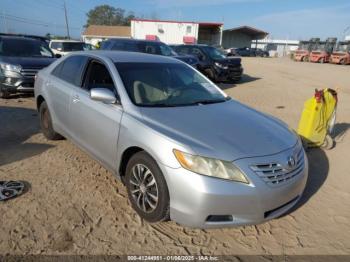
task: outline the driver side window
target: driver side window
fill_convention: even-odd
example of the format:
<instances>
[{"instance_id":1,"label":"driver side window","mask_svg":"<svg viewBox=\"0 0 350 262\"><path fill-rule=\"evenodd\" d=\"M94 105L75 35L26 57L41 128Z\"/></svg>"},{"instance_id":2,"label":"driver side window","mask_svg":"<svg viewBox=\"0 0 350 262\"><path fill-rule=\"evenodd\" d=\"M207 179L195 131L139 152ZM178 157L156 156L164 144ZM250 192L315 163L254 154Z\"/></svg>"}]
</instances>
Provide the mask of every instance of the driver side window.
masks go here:
<instances>
[{"instance_id":1,"label":"driver side window","mask_svg":"<svg viewBox=\"0 0 350 262\"><path fill-rule=\"evenodd\" d=\"M94 88L106 88L110 90L114 93L116 94L117 93L111 76L108 70L105 65L97 61L93 60L88 66L85 77L83 87L85 90L89 91Z\"/></svg>"},{"instance_id":2,"label":"driver side window","mask_svg":"<svg viewBox=\"0 0 350 262\"><path fill-rule=\"evenodd\" d=\"M202 61L206 59L206 58L202 51L197 48L192 48L191 53L192 54L196 56L197 58L198 56L198 59Z\"/></svg>"}]
</instances>

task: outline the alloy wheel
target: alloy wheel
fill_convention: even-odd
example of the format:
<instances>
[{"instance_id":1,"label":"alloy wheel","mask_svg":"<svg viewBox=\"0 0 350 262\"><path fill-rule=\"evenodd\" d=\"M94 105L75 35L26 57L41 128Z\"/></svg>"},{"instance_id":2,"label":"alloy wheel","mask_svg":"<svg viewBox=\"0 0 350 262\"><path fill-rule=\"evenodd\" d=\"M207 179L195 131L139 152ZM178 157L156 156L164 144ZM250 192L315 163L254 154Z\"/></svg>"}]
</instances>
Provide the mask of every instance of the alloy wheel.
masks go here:
<instances>
[{"instance_id":1,"label":"alloy wheel","mask_svg":"<svg viewBox=\"0 0 350 262\"><path fill-rule=\"evenodd\" d=\"M158 197L159 193L158 190L158 186L155 178L149 168L144 165L140 164L136 164L132 169L132 174L129 181L131 185L131 189L130 191L133 198L137 205L142 211L146 213L150 213L154 211L157 207L158 203Z\"/></svg>"}]
</instances>

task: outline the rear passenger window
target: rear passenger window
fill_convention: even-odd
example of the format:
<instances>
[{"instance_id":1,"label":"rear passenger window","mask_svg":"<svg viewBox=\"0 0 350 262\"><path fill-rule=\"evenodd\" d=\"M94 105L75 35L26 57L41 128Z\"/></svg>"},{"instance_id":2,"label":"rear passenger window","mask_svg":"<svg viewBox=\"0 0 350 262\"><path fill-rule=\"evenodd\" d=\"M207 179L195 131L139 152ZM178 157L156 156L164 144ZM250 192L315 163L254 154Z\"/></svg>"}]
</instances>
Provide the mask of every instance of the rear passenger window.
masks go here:
<instances>
[{"instance_id":1,"label":"rear passenger window","mask_svg":"<svg viewBox=\"0 0 350 262\"><path fill-rule=\"evenodd\" d=\"M57 66L52 72L52 74L61 79L67 82L76 86L81 86L82 76L82 72L86 63L88 59L88 57L84 56L73 56L66 59Z\"/></svg>"}]
</instances>

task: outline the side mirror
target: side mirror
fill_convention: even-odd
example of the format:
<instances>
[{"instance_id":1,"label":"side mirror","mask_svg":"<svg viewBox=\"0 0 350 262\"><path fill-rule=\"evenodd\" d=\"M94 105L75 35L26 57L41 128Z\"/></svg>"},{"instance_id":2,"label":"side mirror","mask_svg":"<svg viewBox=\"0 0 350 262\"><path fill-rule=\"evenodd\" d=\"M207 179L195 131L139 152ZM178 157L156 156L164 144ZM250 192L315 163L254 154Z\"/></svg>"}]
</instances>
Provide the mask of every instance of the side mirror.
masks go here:
<instances>
[{"instance_id":1,"label":"side mirror","mask_svg":"<svg viewBox=\"0 0 350 262\"><path fill-rule=\"evenodd\" d=\"M55 54L55 58L61 58L63 56L60 54Z\"/></svg>"},{"instance_id":2,"label":"side mirror","mask_svg":"<svg viewBox=\"0 0 350 262\"><path fill-rule=\"evenodd\" d=\"M108 104L113 104L117 102L117 100L115 94L110 90L106 88L94 88L90 90L90 98L95 101L99 101Z\"/></svg>"}]
</instances>

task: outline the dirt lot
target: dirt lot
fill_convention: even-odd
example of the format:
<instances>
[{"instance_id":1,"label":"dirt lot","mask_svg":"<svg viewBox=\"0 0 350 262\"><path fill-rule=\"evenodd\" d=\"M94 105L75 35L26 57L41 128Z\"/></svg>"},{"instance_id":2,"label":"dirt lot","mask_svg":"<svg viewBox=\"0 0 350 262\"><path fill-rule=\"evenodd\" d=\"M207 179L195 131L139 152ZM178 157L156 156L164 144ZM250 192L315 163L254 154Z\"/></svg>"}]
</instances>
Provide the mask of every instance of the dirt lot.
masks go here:
<instances>
[{"instance_id":1,"label":"dirt lot","mask_svg":"<svg viewBox=\"0 0 350 262\"><path fill-rule=\"evenodd\" d=\"M0 100L0 178L24 180L30 183L31 187L25 195L10 201L0 203L0 254L177 254L350 254L350 175L349 171L350 137L345 134L350 125L350 67L324 64L295 63L287 59L267 59L249 58L243 60L246 75L241 83L234 85L220 85L230 95L253 107L281 118L296 129L304 101L312 95L315 88L340 87L338 116L336 129L337 143L334 149L326 152L316 149L308 152L310 163L310 175L304 196L296 208L284 216L261 225L235 228L211 230L197 230L182 227L173 222L157 224L149 224L141 220L130 207L123 186L107 171L68 141L49 142L40 133L33 97L18 97L8 100Z\"/></svg>"}]
</instances>

